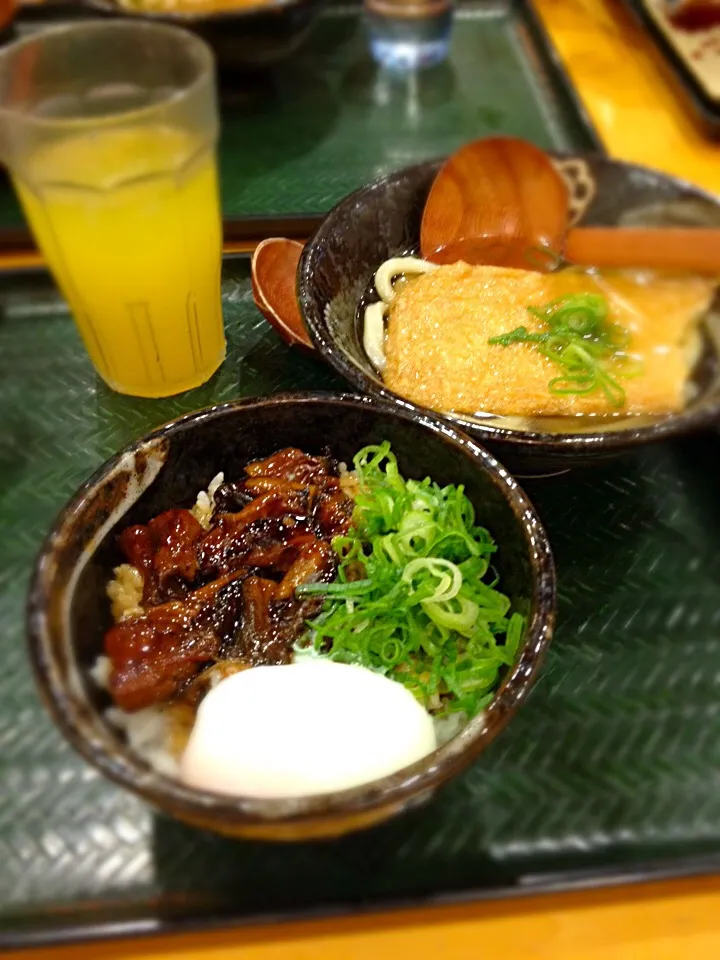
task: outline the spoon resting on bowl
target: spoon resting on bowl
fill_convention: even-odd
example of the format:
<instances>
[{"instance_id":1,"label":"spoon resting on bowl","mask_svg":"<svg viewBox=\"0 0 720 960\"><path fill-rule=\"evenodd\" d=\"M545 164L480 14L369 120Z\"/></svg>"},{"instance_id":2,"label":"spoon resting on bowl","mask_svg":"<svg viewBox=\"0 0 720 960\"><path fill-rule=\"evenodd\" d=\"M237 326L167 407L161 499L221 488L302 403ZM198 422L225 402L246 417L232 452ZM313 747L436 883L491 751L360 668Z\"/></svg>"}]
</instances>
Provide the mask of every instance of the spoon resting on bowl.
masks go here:
<instances>
[{"instance_id":1,"label":"spoon resting on bowl","mask_svg":"<svg viewBox=\"0 0 720 960\"><path fill-rule=\"evenodd\" d=\"M314 351L314 347L303 322L298 303L296 291L296 276L303 245L297 241L283 238L268 238L255 247L251 263L251 276L253 297L258 309L284 340L291 346L297 346L306 351Z\"/></svg>"},{"instance_id":2,"label":"spoon resting on bowl","mask_svg":"<svg viewBox=\"0 0 720 960\"><path fill-rule=\"evenodd\" d=\"M434 180L423 213L420 238L422 256L437 263L465 262L483 265L493 264L539 270L551 269L559 259L578 265L612 268L638 268L720 274L720 228L645 227L569 227L569 200L567 188L546 153L525 141L508 137L498 137L472 142L451 155Z\"/></svg>"},{"instance_id":3,"label":"spoon resting on bowl","mask_svg":"<svg viewBox=\"0 0 720 960\"><path fill-rule=\"evenodd\" d=\"M462 260L470 264L503 266L547 272L560 262L605 268L639 268L720 275L720 229L672 227L569 227L569 199L566 185L546 154L531 144L514 138L498 137L470 143L451 156L438 173L426 201L421 225L420 244L422 256L437 263L453 263ZM284 238L271 238L258 245L252 259L253 295L258 308L286 342L308 352L314 350L299 309L295 288L302 243Z\"/></svg>"}]
</instances>

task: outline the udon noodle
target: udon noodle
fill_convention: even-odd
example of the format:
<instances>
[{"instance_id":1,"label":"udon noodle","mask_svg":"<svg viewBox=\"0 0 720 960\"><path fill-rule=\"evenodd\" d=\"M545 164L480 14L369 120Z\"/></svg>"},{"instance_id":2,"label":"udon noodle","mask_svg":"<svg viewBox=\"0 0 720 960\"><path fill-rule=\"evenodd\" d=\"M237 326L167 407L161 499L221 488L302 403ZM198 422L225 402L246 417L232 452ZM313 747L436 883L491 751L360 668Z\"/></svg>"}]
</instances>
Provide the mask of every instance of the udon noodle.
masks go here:
<instances>
[{"instance_id":1,"label":"udon noodle","mask_svg":"<svg viewBox=\"0 0 720 960\"><path fill-rule=\"evenodd\" d=\"M375 275L374 284L380 300L366 307L364 313L363 345L368 357L375 368L382 373L386 365L385 344L385 320L387 311L398 291L395 282L397 278L421 275L436 269L436 265L422 259L408 256L389 259L380 266Z\"/></svg>"}]
</instances>

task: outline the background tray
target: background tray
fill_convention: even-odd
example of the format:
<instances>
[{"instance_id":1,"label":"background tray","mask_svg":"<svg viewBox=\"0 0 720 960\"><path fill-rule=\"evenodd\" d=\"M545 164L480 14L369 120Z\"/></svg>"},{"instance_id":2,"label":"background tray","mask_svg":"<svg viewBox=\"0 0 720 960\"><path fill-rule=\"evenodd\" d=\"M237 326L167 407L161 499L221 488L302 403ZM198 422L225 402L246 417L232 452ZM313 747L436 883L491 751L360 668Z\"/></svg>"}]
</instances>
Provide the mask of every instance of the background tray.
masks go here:
<instances>
[{"instance_id":1,"label":"background tray","mask_svg":"<svg viewBox=\"0 0 720 960\"><path fill-rule=\"evenodd\" d=\"M329 5L300 54L266 78L227 81L222 87L222 132L220 159L223 211L234 239L255 239L275 234L307 237L327 210L352 190L399 167L452 152L467 140L499 132L520 135L546 148L600 149L599 142L533 10L524 0L484 0L459 4L450 59L438 68L400 79L378 69L370 59L357 4ZM0 230L23 227L22 215L7 180L0 180ZM27 11L18 22L21 34L40 28L68 7ZM28 236L10 236L12 243L27 244Z\"/></svg>"},{"instance_id":2,"label":"background tray","mask_svg":"<svg viewBox=\"0 0 720 960\"><path fill-rule=\"evenodd\" d=\"M652 449L591 471L526 483L553 541L559 572L559 627L542 675L526 707L473 768L422 809L361 835L332 842L279 847L217 838L170 821L98 776L63 743L37 698L24 652L23 605L32 559L56 511L79 483L117 448L173 416L210 403L281 389L336 388L343 386L325 366L284 346L253 307L246 258L226 262L223 295L230 347L228 360L210 384L177 398L150 402L113 394L94 376L63 303L44 274L0 274L0 752L0 948L74 937L107 936L196 925L479 896L493 896L716 869L720 864L720 506L717 494L720 448L716 435Z\"/></svg>"}]
</instances>

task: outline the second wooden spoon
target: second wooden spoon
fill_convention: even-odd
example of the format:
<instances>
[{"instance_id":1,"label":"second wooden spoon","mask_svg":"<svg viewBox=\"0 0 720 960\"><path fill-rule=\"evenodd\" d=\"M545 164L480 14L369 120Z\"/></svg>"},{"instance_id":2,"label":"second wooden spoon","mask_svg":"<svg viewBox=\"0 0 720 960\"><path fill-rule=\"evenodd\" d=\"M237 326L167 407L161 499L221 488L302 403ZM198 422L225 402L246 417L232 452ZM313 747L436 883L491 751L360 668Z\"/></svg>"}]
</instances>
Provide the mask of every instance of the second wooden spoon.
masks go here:
<instances>
[{"instance_id":1,"label":"second wooden spoon","mask_svg":"<svg viewBox=\"0 0 720 960\"><path fill-rule=\"evenodd\" d=\"M586 266L617 268L644 268L669 271L697 272L720 276L720 228L649 227L645 228L605 227L578 227L570 230L565 242L564 257L569 262Z\"/></svg>"}]
</instances>

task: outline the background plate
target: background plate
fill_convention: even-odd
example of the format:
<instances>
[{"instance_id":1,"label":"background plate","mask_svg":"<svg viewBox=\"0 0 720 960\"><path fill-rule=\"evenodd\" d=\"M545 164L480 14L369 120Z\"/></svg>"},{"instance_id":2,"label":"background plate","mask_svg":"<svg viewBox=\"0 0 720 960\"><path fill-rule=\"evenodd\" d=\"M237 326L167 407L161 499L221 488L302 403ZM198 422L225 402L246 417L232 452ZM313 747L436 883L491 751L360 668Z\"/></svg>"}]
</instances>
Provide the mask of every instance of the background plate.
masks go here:
<instances>
[{"instance_id":1,"label":"background plate","mask_svg":"<svg viewBox=\"0 0 720 960\"><path fill-rule=\"evenodd\" d=\"M622 0L639 24L649 33L657 47L658 57L669 79L684 98L707 135L714 138L720 138L720 100L717 96L718 76L720 69L720 27L689 33L678 30L671 26L662 12L662 0Z\"/></svg>"},{"instance_id":2,"label":"background plate","mask_svg":"<svg viewBox=\"0 0 720 960\"><path fill-rule=\"evenodd\" d=\"M678 27L667 15L665 7L665 0L643 0L644 8L654 21L685 66L706 95L720 108L720 24L708 28L689 30Z\"/></svg>"},{"instance_id":3,"label":"background plate","mask_svg":"<svg viewBox=\"0 0 720 960\"><path fill-rule=\"evenodd\" d=\"M44 274L0 275L0 755L0 947L188 926L480 896L493 896L716 869L720 861L720 506L717 494L720 448L716 434L680 444L654 446L634 456L584 472L525 484L551 536L559 574L558 630L536 689L516 719L467 774L454 781L427 806L364 834L326 843L278 846L222 839L170 821L98 776L62 741L37 697L25 656L23 606L33 558L53 517L78 484L119 447L174 416L214 402L283 389L339 389L343 386L319 361L286 348L254 309L246 258L226 262L223 296L229 340L229 359L208 385L174 399L150 401L114 395L94 375L63 303Z\"/></svg>"}]
</instances>

